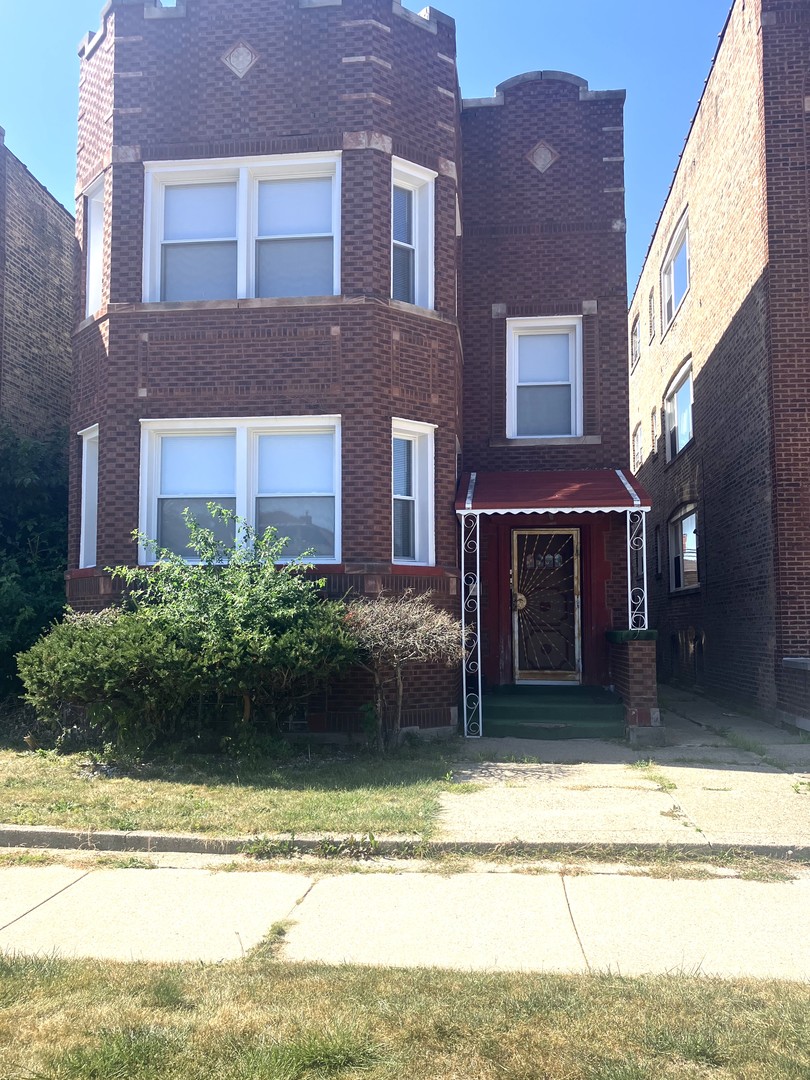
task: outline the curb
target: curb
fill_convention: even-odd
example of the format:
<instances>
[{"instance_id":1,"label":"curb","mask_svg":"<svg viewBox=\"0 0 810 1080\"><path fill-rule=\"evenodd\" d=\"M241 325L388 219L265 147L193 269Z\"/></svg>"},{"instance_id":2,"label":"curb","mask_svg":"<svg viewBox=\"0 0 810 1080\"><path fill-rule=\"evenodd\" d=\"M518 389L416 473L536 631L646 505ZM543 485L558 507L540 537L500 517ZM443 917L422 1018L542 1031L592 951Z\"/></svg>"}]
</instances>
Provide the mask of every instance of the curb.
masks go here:
<instances>
[{"instance_id":1,"label":"curb","mask_svg":"<svg viewBox=\"0 0 810 1080\"><path fill-rule=\"evenodd\" d=\"M349 835L312 834L297 836L287 834L222 838L200 836L196 834L175 834L151 832L95 831L77 831L39 826L0 825L0 848L26 847L107 852L180 853L219 855L237 855L256 845L278 846L280 855L322 853L324 845L330 846L332 855L341 855L340 846L345 845L347 858L362 847L364 856L385 855L404 857L426 857L443 854L488 855L522 855L528 857L546 857L555 855L620 857L628 853L657 855L664 852L693 857L727 854L760 856L810 863L810 847L760 844L712 844L638 842L588 843L513 840L506 842L469 841L424 841L416 836L357 837Z\"/></svg>"}]
</instances>

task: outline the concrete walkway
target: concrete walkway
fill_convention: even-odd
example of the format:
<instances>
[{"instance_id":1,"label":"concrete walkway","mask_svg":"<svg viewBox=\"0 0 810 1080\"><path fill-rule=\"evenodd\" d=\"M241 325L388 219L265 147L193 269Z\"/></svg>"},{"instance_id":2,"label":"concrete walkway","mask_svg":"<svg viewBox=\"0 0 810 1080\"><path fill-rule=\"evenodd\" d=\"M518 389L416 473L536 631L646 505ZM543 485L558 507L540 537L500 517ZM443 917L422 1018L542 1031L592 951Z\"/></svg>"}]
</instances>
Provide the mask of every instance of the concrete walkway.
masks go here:
<instances>
[{"instance_id":1,"label":"concrete walkway","mask_svg":"<svg viewBox=\"0 0 810 1080\"><path fill-rule=\"evenodd\" d=\"M260 943L280 923L287 928L278 952L279 960L503 970L612 971L627 974L678 972L810 980L810 937L806 932L810 893L810 831L810 740L729 712L693 694L668 691L665 696L668 744L649 759L619 744L485 740L466 746L469 759L453 771L460 791L445 795L441 837L449 847L486 847L512 841L561 849L572 863L583 847L596 858L600 848L694 848L708 857L737 846L773 855L793 854L792 880L768 883L731 877L671 880L641 875L632 869L589 863L587 873L550 865L476 864L463 873L439 873L430 865L381 860L361 873L312 874L291 872L216 872L226 856L155 855L155 869L110 869L84 865L10 866L0 868L0 951L170 962L236 960ZM155 846L170 851L170 837ZM25 844L22 834L4 843Z\"/></svg>"}]
</instances>

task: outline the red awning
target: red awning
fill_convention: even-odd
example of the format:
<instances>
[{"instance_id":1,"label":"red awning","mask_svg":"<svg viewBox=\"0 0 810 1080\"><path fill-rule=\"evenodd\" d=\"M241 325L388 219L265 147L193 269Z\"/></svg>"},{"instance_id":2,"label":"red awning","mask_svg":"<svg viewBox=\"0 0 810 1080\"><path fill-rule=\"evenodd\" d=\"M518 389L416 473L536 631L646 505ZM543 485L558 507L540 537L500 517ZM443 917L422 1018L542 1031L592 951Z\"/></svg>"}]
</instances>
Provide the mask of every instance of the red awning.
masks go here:
<instances>
[{"instance_id":1,"label":"red awning","mask_svg":"<svg viewBox=\"0 0 810 1080\"><path fill-rule=\"evenodd\" d=\"M485 514L542 513L623 512L630 510L649 510L651 505L649 495L630 472L625 470L585 470L579 471L505 472L476 472L465 474L460 481L456 499L456 512Z\"/></svg>"}]
</instances>

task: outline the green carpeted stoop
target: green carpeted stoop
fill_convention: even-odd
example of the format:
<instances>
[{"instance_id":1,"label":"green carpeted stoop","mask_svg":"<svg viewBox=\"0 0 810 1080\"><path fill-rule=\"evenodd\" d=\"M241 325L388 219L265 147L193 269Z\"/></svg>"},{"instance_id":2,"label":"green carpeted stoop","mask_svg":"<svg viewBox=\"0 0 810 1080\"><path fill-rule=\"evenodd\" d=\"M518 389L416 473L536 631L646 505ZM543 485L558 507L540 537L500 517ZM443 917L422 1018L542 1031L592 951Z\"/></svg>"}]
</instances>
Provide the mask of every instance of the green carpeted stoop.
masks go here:
<instances>
[{"instance_id":1,"label":"green carpeted stoop","mask_svg":"<svg viewBox=\"0 0 810 1080\"><path fill-rule=\"evenodd\" d=\"M619 698L613 693L600 687L570 685L517 685L497 687L483 695L483 736L540 739L621 738L625 735L624 708Z\"/></svg>"}]
</instances>

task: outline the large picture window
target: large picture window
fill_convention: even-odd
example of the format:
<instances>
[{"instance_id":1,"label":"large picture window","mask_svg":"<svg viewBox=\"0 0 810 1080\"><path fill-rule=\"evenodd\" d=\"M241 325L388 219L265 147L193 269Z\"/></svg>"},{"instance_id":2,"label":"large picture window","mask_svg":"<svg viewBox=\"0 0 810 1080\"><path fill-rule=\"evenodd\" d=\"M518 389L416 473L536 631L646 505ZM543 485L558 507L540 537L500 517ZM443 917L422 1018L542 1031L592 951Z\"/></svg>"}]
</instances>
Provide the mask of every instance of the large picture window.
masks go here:
<instances>
[{"instance_id":1,"label":"large picture window","mask_svg":"<svg viewBox=\"0 0 810 1080\"><path fill-rule=\"evenodd\" d=\"M240 298L321 296L339 294L340 156L336 154L174 163L147 163L146 168L144 271L144 301L226 300Z\"/></svg>"},{"instance_id":2,"label":"large picture window","mask_svg":"<svg viewBox=\"0 0 810 1080\"><path fill-rule=\"evenodd\" d=\"M434 564L434 426L396 418L392 423L392 560L398 563Z\"/></svg>"},{"instance_id":3,"label":"large picture window","mask_svg":"<svg viewBox=\"0 0 810 1080\"><path fill-rule=\"evenodd\" d=\"M218 539L231 545L235 539L233 523L211 518L207 505L212 502L234 512L261 532L271 526L289 541L284 551L285 560L310 551L317 562L339 562L340 556L340 421L338 417L312 417L158 420L142 420L140 530L164 548L187 555L188 533L183 514L187 508L200 524L213 529ZM139 561L150 562L154 555L142 547Z\"/></svg>"},{"instance_id":4,"label":"large picture window","mask_svg":"<svg viewBox=\"0 0 810 1080\"><path fill-rule=\"evenodd\" d=\"M581 371L582 367L582 329L580 317L565 318L507 319L507 403L506 432L508 438L544 438L582 435Z\"/></svg>"}]
</instances>

